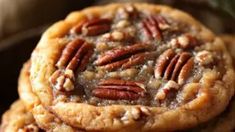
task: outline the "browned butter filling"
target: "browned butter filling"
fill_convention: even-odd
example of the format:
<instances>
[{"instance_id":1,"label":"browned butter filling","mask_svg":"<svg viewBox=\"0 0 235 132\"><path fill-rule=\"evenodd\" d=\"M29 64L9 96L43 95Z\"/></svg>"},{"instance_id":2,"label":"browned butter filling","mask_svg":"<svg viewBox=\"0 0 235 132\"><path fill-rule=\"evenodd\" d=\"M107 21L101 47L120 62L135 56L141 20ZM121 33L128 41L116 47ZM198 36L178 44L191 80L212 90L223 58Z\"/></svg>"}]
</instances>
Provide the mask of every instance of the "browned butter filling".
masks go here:
<instances>
[{"instance_id":1,"label":"browned butter filling","mask_svg":"<svg viewBox=\"0 0 235 132\"><path fill-rule=\"evenodd\" d=\"M150 106L165 106L173 108L186 103L196 98L200 88L200 79L205 69L223 69L223 64L221 55L215 52L203 50L199 47L206 43L197 36L196 32L191 26L172 19L166 14L153 13L139 10L132 5L127 5L115 11L112 15L97 16L86 18L71 29L69 33L65 36L69 41L61 53L56 65L57 69L51 77L50 80L54 90L56 101L75 102L81 102L99 106L115 104L145 105ZM216 63L220 60L220 64Z\"/></svg>"}]
</instances>

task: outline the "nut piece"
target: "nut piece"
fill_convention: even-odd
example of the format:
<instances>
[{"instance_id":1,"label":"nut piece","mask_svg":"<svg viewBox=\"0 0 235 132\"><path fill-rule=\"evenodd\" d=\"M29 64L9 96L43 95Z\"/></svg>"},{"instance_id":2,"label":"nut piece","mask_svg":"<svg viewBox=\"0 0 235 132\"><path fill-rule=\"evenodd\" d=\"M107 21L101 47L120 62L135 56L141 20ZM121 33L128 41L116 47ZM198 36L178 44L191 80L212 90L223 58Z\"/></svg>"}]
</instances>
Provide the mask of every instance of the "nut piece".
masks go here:
<instances>
[{"instance_id":1,"label":"nut piece","mask_svg":"<svg viewBox=\"0 0 235 132\"><path fill-rule=\"evenodd\" d=\"M30 124L28 125L27 125L22 128L17 131L19 132L39 132L40 131L39 127L35 124Z\"/></svg>"},{"instance_id":2,"label":"nut piece","mask_svg":"<svg viewBox=\"0 0 235 132\"><path fill-rule=\"evenodd\" d=\"M118 9L118 14L121 19L134 19L138 16L138 12L134 5L130 4L126 5L123 9L123 7Z\"/></svg>"},{"instance_id":3,"label":"nut piece","mask_svg":"<svg viewBox=\"0 0 235 132\"><path fill-rule=\"evenodd\" d=\"M181 35L183 36L178 37L178 43L179 43L181 47L185 48L188 47L188 46L190 42L189 43L189 38L187 36Z\"/></svg>"},{"instance_id":4,"label":"nut piece","mask_svg":"<svg viewBox=\"0 0 235 132\"><path fill-rule=\"evenodd\" d=\"M102 35L101 40L108 41L114 41L114 42L116 41L120 41L124 42L122 41L129 42L130 42L134 39L136 32L137 31L133 28L132 27L128 27L127 29L126 27L124 31L124 29L121 31L114 31L111 33L106 33Z\"/></svg>"},{"instance_id":5,"label":"nut piece","mask_svg":"<svg viewBox=\"0 0 235 132\"><path fill-rule=\"evenodd\" d=\"M91 71L87 71L87 70L82 73L82 74L85 79L90 80L94 79L95 77L95 73Z\"/></svg>"},{"instance_id":6,"label":"nut piece","mask_svg":"<svg viewBox=\"0 0 235 132\"><path fill-rule=\"evenodd\" d=\"M50 81L54 87L55 88L60 91L66 91L68 92L73 90L74 89L74 85L73 84L75 80L73 72L71 70L61 71L63 70L58 70L54 72L50 78Z\"/></svg>"},{"instance_id":7,"label":"nut piece","mask_svg":"<svg viewBox=\"0 0 235 132\"><path fill-rule=\"evenodd\" d=\"M163 88L164 89L171 89L172 88L177 90L178 88L179 90L179 85L174 81L171 80L167 82Z\"/></svg>"},{"instance_id":8,"label":"nut piece","mask_svg":"<svg viewBox=\"0 0 235 132\"><path fill-rule=\"evenodd\" d=\"M74 88L74 83L75 79L74 74L77 70L79 71L83 71L86 67L86 65L88 62L93 53L93 49L92 45L87 43L84 40L76 39L75 40L66 45L61 55L61 56L56 64L58 70L55 71L50 78L50 81L54 87L58 90L63 91L72 91Z\"/></svg>"},{"instance_id":9,"label":"nut piece","mask_svg":"<svg viewBox=\"0 0 235 132\"><path fill-rule=\"evenodd\" d=\"M141 112L140 108L132 108L131 110L131 114L134 120L137 120L141 118Z\"/></svg>"},{"instance_id":10,"label":"nut piece","mask_svg":"<svg viewBox=\"0 0 235 132\"><path fill-rule=\"evenodd\" d=\"M177 54L171 49L167 49L158 59L155 68L155 78L162 78L166 80L172 80L176 81L181 85L184 83L193 68L194 63L194 59L192 58L190 53L186 52L184 52Z\"/></svg>"},{"instance_id":11,"label":"nut piece","mask_svg":"<svg viewBox=\"0 0 235 132\"><path fill-rule=\"evenodd\" d=\"M177 38L172 39L170 42L170 43L172 46L173 47L186 49L193 48L198 45L199 45L199 44L196 38L188 34L183 34L185 35L182 35Z\"/></svg>"},{"instance_id":12,"label":"nut piece","mask_svg":"<svg viewBox=\"0 0 235 132\"><path fill-rule=\"evenodd\" d=\"M158 92L155 97L155 100L164 100L166 97L167 91L166 90L162 90Z\"/></svg>"},{"instance_id":13,"label":"nut piece","mask_svg":"<svg viewBox=\"0 0 235 132\"><path fill-rule=\"evenodd\" d=\"M120 77L127 78L133 78L138 74L138 70L134 68L130 68L125 70L124 70L120 72Z\"/></svg>"},{"instance_id":14,"label":"nut piece","mask_svg":"<svg viewBox=\"0 0 235 132\"><path fill-rule=\"evenodd\" d=\"M146 89L145 91L144 85L139 82L129 81L113 79L108 79L110 80L105 80L101 81L98 85L92 92L92 94L96 97L105 99L116 100L122 99L127 100L135 100L139 98L140 97L144 97L145 95Z\"/></svg>"},{"instance_id":15,"label":"nut piece","mask_svg":"<svg viewBox=\"0 0 235 132\"><path fill-rule=\"evenodd\" d=\"M130 22L126 20L122 20L120 21L116 24L116 28L124 28L130 25Z\"/></svg>"},{"instance_id":16,"label":"nut piece","mask_svg":"<svg viewBox=\"0 0 235 132\"><path fill-rule=\"evenodd\" d=\"M149 87L153 89L158 89L160 87L161 83L162 82L158 79L152 78L148 83L148 87Z\"/></svg>"},{"instance_id":17,"label":"nut piece","mask_svg":"<svg viewBox=\"0 0 235 132\"><path fill-rule=\"evenodd\" d=\"M151 111L146 107L140 107L141 112L145 115L148 116L152 115L151 114Z\"/></svg>"},{"instance_id":18,"label":"nut piece","mask_svg":"<svg viewBox=\"0 0 235 132\"><path fill-rule=\"evenodd\" d=\"M114 49L106 52L95 61L95 64L107 70L114 70L120 68L125 68L123 69L129 68L132 66L144 63L146 60L153 59L153 58L155 54L154 52L150 52L146 50L150 50L152 46L148 44L134 44L134 45L123 47L125 48Z\"/></svg>"},{"instance_id":19,"label":"nut piece","mask_svg":"<svg viewBox=\"0 0 235 132\"><path fill-rule=\"evenodd\" d=\"M124 38L124 34L122 32L118 31L115 31L111 33L112 40L120 41Z\"/></svg>"},{"instance_id":20,"label":"nut piece","mask_svg":"<svg viewBox=\"0 0 235 132\"><path fill-rule=\"evenodd\" d=\"M102 43L97 43L96 45L96 49L97 51L102 52L109 49L109 47L107 43L103 43L101 42Z\"/></svg>"},{"instance_id":21,"label":"nut piece","mask_svg":"<svg viewBox=\"0 0 235 132\"><path fill-rule=\"evenodd\" d=\"M172 89L178 90L179 88L179 83L178 85L175 81L171 81L171 80L167 82L164 87L159 90L155 97L155 100L164 100L169 92L171 88Z\"/></svg>"},{"instance_id":22,"label":"nut piece","mask_svg":"<svg viewBox=\"0 0 235 132\"><path fill-rule=\"evenodd\" d=\"M200 52L196 55L195 60L199 65L207 65L213 62L214 60L213 56L211 52L207 51L205 51L205 50Z\"/></svg>"}]
</instances>

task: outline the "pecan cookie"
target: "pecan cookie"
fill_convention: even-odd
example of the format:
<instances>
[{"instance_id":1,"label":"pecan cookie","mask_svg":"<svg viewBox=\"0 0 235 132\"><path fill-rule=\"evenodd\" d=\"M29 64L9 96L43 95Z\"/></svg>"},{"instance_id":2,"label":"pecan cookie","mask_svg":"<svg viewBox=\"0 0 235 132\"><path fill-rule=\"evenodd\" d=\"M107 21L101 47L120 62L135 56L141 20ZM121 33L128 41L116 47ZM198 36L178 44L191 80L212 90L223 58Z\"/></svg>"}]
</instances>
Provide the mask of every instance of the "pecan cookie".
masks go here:
<instances>
[{"instance_id":1,"label":"pecan cookie","mask_svg":"<svg viewBox=\"0 0 235 132\"><path fill-rule=\"evenodd\" d=\"M41 105L39 100L37 96L32 92L32 88L29 79L29 75L30 75L29 71L30 65L30 61L26 62L28 63L25 63L21 71L19 78L18 86L18 90L20 98L28 110L29 111L32 113L36 123L38 126L46 131L55 132L79 132L78 129L72 128L72 127L67 125L60 120L51 113L48 111Z\"/></svg>"},{"instance_id":2,"label":"pecan cookie","mask_svg":"<svg viewBox=\"0 0 235 132\"><path fill-rule=\"evenodd\" d=\"M18 100L17 101L13 103L8 111L3 114L2 119L0 130L2 132L40 132L38 131L43 132L36 124L32 114L26 110L26 109L22 101Z\"/></svg>"},{"instance_id":3,"label":"pecan cookie","mask_svg":"<svg viewBox=\"0 0 235 132\"><path fill-rule=\"evenodd\" d=\"M217 37L210 31L190 16L181 11L164 6L144 4L115 4L104 6L88 8L71 14L64 20L55 24L44 33L40 41L32 55L32 64L30 70L30 78L33 91L39 98L41 103L51 112L64 122L74 127L89 130L115 131L119 130L124 131L134 130L139 131L171 131L185 129L206 121L216 116L225 109L234 92L234 72L231 59L221 39Z\"/></svg>"}]
</instances>

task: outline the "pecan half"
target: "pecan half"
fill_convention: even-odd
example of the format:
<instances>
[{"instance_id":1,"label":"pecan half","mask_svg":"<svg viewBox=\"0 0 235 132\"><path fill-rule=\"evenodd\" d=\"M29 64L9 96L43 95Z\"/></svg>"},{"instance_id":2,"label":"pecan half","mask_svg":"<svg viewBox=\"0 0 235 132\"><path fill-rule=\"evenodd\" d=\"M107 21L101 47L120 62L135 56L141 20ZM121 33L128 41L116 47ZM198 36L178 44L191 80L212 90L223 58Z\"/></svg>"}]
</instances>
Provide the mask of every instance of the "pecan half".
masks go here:
<instances>
[{"instance_id":1,"label":"pecan half","mask_svg":"<svg viewBox=\"0 0 235 132\"><path fill-rule=\"evenodd\" d=\"M82 34L85 35L89 36L93 36L105 33L109 31L111 27L111 21L110 19L100 18L94 18L94 19L87 21L82 27Z\"/></svg>"},{"instance_id":2,"label":"pecan half","mask_svg":"<svg viewBox=\"0 0 235 132\"><path fill-rule=\"evenodd\" d=\"M144 32L148 38L149 39L155 39L160 40L162 39L162 35L161 30L163 30L167 28L168 27L169 27L168 23L167 22L164 17L163 17L159 15L152 15L148 17L143 20L142 23L141 23L144 30Z\"/></svg>"},{"instance_id":3,"label":"pecan half","mask_svg":"<svg viewBox=\"0 0 235 132\"><path fill-rule=\"evenodd\" d=\"M90 60L86 58L90 58L93 53L93 47L92 45L88 43L83 40L79 39L76 39L74 40L68 44L67 44L62 53L61 56L58 61L56 65L59 68L64 68L69 69L73 71L79 68L79 71L83 71L85 67L84 67L88 62Z\"/></svg>"},{"instance_id":4,"label":"pecan half","mask_svg":"<svg viewBox=\"0 0 235 132\"><path fill-rule=\"evenodd\" d=\"M190 69L192 69L194 65L194 58L191 57L185 64L182 68L178 76L178 83L180 84L184 84L185 82L185 78L187 78L191 71Z\"/></svg>"},{"instance_id":5,"label":"pecan half","mask_svg":"<svg viewBox=\"0 0 235 132\"><path fill-rule=\"evenodd\" d=\"M193 68L194 63L194 59L189 52L183 52L176 54L172 49L168 49L159 57L156 63L155 70L155 76L156 78L160 78L162 77L166 80L173 80L177 82L181 85L184 83Z\"/></svg>"},{"instance_id":6,"label":"pecan half","mask_svg":"<svg viewBox=\"0 0 235 132\"><path fill-rule=\"evenodd\" d=\"M130 81L111 79L107 80L105 80L101 81L98 85L92 92L92 94L96 97L105 99L116 100L122 99L127 100L134 100L139 98L140 97L144 97L146 91L143 84L139 82Z\"/></svg>"},{"instance_id":7,"label":"pecan half","mask_svg":"<svg viewBox=\"0 0 235 132\"><path fill-rule=\"evenodd\" d=\"M124 47L124 48L115 49L105 52L104 55L100 56L95 62L96 65L101 66L106 69L109 70L114 70L121 67L122 68L128 68L132 66L144 63L146 60L153 59L155 52L151 52L147 50L150 50L152 46L148 44L135 44L133 45Z\"/></svg>"},{"instance_id":8,"label":"pecan half","mask_svg":"<svg viewBox=\"0 0 235 132\"><path fill-rule=\"evenodd\" d=\"M84 35L89 36L93 36L101 34L108 32L111 28L111 22L113 22L109 19L103 18L95 18L88 20L89 19L84 19L78 23L75 27L72 28L70 32L72 33L76 33L78 34L82 33Z\"/></svg>"},{"instance_id":9,"label":"pecan half","mask_svg":"<svg viewBox=\"0 0 235 132\"><path fill-rule=\"evenodd\" d=\"M177 54L171 49L166 50L162 55L159 56L159 57L156 64L155 73L155 78L161 78L163 76L163 72L161 72L165 70L165 66L166 68L168 64L169 66L169 61L173 59L172 58Z\"/></svg>"},{"instance_id":10,"label":"pecan half","mask_svg":"<svg viewBox=\"0 0 235 132\"><path fill-rule=\"evenodd\" d=\"M72 91L74 88L73 84L75 79L74 74L77 71L82 71L85 69L90 57L92 56L93 52L93 46L83 40L79 39L76 39L66 45L59 59L56 64L58 70L55 71L52 75L50 81L53 85L55 87L59 90Z\"/></svg>"}]
</instances>

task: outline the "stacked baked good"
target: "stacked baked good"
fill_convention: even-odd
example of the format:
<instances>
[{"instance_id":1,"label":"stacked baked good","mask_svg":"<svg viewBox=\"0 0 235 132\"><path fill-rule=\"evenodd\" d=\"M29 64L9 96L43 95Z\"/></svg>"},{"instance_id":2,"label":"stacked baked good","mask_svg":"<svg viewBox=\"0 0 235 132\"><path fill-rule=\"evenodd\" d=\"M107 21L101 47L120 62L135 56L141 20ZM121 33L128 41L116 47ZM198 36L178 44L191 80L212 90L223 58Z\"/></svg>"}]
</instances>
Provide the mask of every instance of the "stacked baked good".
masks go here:
<instances>
[{"instance_id":1,"label":"stacked baked good","mask_svg":"<svg viewBox=\"0 0 235 132\"><path fill-rule=\"evenodd\" d=\"M181 11L164 6L139 3L140 4L113 4L105 6L93 7L72 13L64 20L58 22L52 26L43 34L30 59L23 67L19 79L19 92L20 98L3 117L1 131L72 131L178 131L214 131L225 128L222 122L226 125L227 131L234 131L234 104L231 100L234 93L234 82L235 77L231 58L222 40L189 15ZM20 121L14 121L15 114L19 116Z\"/></svg>"}]
</instances>

